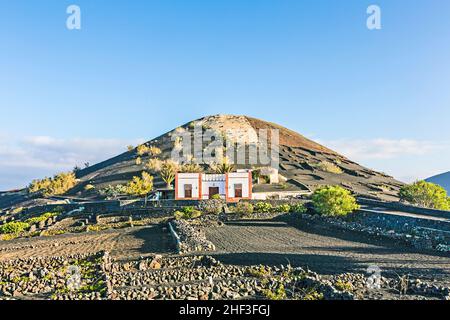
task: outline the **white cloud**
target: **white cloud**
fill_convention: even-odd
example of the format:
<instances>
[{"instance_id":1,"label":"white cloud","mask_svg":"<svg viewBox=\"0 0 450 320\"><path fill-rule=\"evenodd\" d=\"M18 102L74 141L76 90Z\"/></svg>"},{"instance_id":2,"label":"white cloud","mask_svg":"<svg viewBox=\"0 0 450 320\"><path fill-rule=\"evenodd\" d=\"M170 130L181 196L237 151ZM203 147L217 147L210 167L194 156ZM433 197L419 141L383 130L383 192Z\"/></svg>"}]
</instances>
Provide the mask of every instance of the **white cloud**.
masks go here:
<instances>
[{"instance_id":1,"label":"white cloud","mask_svg":"<svg viewBox=\"0 0 450 320\"><path fill-rule=\"evenodd\" d=\"M0 138L0 190L14 188L24 186L32 179L54 174L58 172L70 170L76 165L81 166L87 162L94 164L126 151L126 146L131 144L136 145L144 141L141 139L101 139L95 138L91 139L85 138L61 139L45 136L34 136L21 138L16 140L8 136L2 135Z\"/></svg>"},{"instance_id":2,"label":"white cloud","mask_svg":"<svg viewBox=\"0 0 450 320\"><path fill-rule=\"evenodd\" d=\"M324 141L326 140L319 141L324 145L365 166L392 175L401 181L410 182L420 179L424 179L441 172L445 172L450 170L450 164L447 162L450 157L450 141L435 141L404 139L383 139L347 139Z\"/></svg>"},{"instance_id":3,"label":"white cloud","mask_svg":"<svg viewBox=\"0 0 450 320\"><path fill-rule=\"evenodd\" d=\"M136 145L143 142L143 139L115 139L81 138L63 139L46 136L31 136L17 139L0 133L0 190L10 189L27 185L32 179L52 175L58 172L70 170L76 165L81 166L86 162L93 164L107 159L125 151L128 144ZM405 139L356 139L326 140L314 139L320 143L344 155L350 159L375 170L382 171L394 176L400 180L407 182L428 177L441 172L450 171L448 160L450 156L450 141L432 141Z\"/></svg>"},{"instance_id":4,"label":"white cloud","mask_svg":"<svg viewBox=\"0 0 450 320\"><path fill-rule=\"evenodd\" d=\"M422 156L444 150L448 150L450 146L450 142L439 142L425 141L406 139L400 139L396 140L392 139L369 139L365 140L361 139L357 140L346 139L323 142L326 146L339 152L353 160L382 159L392 159L407 156Z\"/></svg>"}]
</instances>

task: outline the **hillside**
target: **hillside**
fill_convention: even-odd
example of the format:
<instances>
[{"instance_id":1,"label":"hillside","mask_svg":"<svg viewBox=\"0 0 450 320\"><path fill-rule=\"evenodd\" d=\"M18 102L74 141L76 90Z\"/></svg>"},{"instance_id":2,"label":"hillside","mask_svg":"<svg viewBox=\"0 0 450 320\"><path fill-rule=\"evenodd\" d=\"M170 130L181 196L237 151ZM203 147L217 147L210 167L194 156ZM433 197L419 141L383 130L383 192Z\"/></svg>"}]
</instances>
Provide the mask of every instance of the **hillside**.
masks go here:
<instances>
[{"instance_id":1,"label":"hillside","mask_svg":"<svg viewBox=\"0 0 450 320\"><path fill-rule=\"evenodd\" d=\"M450 171L442 174L436 175L427 179L425 180L439 185L446 189L449 194L450 194Z\"/></svg>"},{"instance_id":2,"label":"hillside","mask_svg":"<svg viewBox=\"0 0 450 320\"><path fill-rule=\"evenodd\" d=\"M340 185L361 196L389 200L397 200L397 192L402 183L384 174L364 167L328 148L310 140L298 133L273 123L245 116L223 115L216 115L206 117L187 123L145 143L149 146L156 146L162 150L161 158L169 158L174 145L172 135L178 132L194 132L194 124L201 126L204 130L211 129L222 134L227 140L235 142L244 142L248 144L257 144L257 134L259 129L279 129L280 174L287 180L282 189L289 190L300 188L313 190L322 185ZM140 174L148 157L142 157L142 164L136 164L137 150L133 149L77 172L77 177L81 182L66 195L72 197L92 199L98 198L98 190L110 185L124 184ZM19 204L28 198L13 193L0 196L0 208ZM164 184L156 174L154 182L155 187L163 187ZM250 165L240 165L236 168L256 169L259 165ZM96 187L88 192L84 189L89 184ZM245 160L248 161L248 149Z\"/></svg>"},{"instance_id":3,"label":"hillside","mask_svg":"<svg viewBox=\"0 0 450 320\"><path fill-rule=\"evenodd\" d=\"M146 143L148 145L156 146L162 150L164 157L169 157L174 144L170 137L176 132L185 130L193 132L193 124L200 124L205 128L216 130L224 134L229 140L237 142L256 143L256 136L259 129L278 129L280 145L280 174L288 179L287 183L304 185L312 190L322 185L339 184L358 194L366 196L394 200L401 183L386 175L363 167L341 155L293 131L273 123L245 116L216 115L202 118L185 124ZM142 169L142 165L136 165L136 151L132 150L80 171L78 175L82 183L72 194L83 191L83 186L89 183L99 188L112 184L124 183L130 180L134 175L138 175ZM164 186L157 176L155 180L155 186ZM240 168L250 168L255 167L250 165L240 166Z\"/></svg>"}]
</instances>

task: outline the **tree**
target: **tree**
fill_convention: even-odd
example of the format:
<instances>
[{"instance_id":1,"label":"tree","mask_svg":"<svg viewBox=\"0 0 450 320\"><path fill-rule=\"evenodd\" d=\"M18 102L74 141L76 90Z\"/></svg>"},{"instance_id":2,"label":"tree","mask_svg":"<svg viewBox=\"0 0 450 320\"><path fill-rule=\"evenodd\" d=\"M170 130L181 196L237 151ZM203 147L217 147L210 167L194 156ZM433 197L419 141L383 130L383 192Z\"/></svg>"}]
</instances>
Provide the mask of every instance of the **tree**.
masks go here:
<instances>
[{"instance_id":1,"label":"tree","mask_svg":"<svg viewBox=\"0 0 450 320\"><path fill-rule=\"evenodd\" d=\"M153 190L153 176L152 176L146 172L142 172L141 177L138 177L134 176L132 180L126 186L126 193L133 196L144 197Z\"/></svg>"},{"instance_id":2,"label":"tree","mask_svg":"<svg viewBox=\"0 0 450 320\"><path fill-rule=\"evenodd\" d=\"M159 173L161 178L165 183L166 181L167 188L171 188L171 184L175 178L176 174L179 170L179 164L176 162L172 160L169 159L162 162L161 167Z\"/></svg>"},{"instance_id":3,"label":"tree","mask_svg":"<svg viewBox=\"0 0 450 320\"><path fill-rule=\"evenodd\" d=\"M136 149L139 156L149 155L150 156L156 156L160 155L162 151L158 147L152 146L148 146L144 144L140 144Z\"/></svg>"},{"instance_id":4,"label":"tree","mask_svg":"<svg viewBox=\"0 0 450 320\"><path fill-rule=\"evenodd\" d=\"M344 216L360 208L355 199L349 191L339 186L326 186L316 189L312 196L312 200L314 208L319 214L327 216Z\"/></svg>"},{"instance_id":5,"label":"tree","mask_svg":"<svg viewBox=\"0 0 450 320\"><path fill-rule=\"evenodd\" d=\"M182 165L180 169L180 172L189 173L201 173L204 171L202 167L198 164L193 162L189 162Z\"/></svg>"},{"instance_id":6,"label":"tree","mask_svg":"<svg viewBox=\"0 0 450 320\"><path fill-rule=\"evenodd\" d=\"M39 180L33 180L28 189L30 193L38 192L38 191L42 192L44 196L49 196L60 195L65 193L76 185L77 181L74 172L69 172L67 173L61 173L56 175L52 178L46 178Z\"/></svg>"},{"instance_id":7,"label":"tree","mask_svg":"<svg viewBox=\"0 0 450 320\"><path fill-rule=\"evenodd\" d=\"M217 163L212 163L210 166L211 170L215 173L220 174L224 174L232 172L234 170L234 166L232 165L227 157L224 157L221 162Z\"/></svg>"},{"instance_id":8,"label":"tree","mask_svg":"<svg viewBox=\"0 0 450 320\"><path fill-rule=\"evenodd\" d=\"M161 160L156 158L152 158L145 164L145 168L153 172L158 172L160 171L162 166L162 162Z\"/></svg>"},{"instance_id":9,"label":"tree","mask_svg":"<svg viewBox=\"0 0 450 320\"><path fill-rule=\"evenodd\" d=\"M418 181L412 184L402 186L399 192L399 196L401 200L408 202L412 204L428 208L443 210L450 210L450 199L447 194L446 190L442 187L436 184L431 183L424 181Z\"/></svg>"}]
</instances>

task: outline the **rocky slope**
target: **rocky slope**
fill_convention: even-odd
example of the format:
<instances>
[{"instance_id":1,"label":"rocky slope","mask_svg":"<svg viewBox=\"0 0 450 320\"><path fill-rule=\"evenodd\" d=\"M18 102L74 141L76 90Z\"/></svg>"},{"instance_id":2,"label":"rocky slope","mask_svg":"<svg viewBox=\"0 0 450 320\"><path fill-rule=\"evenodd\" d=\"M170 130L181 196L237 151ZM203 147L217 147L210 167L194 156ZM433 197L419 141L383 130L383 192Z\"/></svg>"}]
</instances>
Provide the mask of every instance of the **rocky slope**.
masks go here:
<instances>
[{"instance_id":1,"label":"rocky slope","mask_svg":"<svg viewBox=\"0 0 450 320\"><path fill-rule=\"evenodd\" d=\"M169 157L174 146L173 135L180 132L194 132L194 125L201 125L203 130L210 129L219 132L229 140L235 142L244 142L248 144L257 144L258 129L279 129L280 174L287 178L287 183L303 186L313 190L319 186L328 184L341 185L360 195L391 200L395 200L398 189L402 184L389 176L366 168L327 148L293 131L276 124L245 116L216 115L202 118L185 124L146 143L146 144L159 147L163 152L162 157ZM97 187L101 187L111 184L125 183L142 170L142 165L136 165L136 150L132 150L80 171L78 175L83 183L73 192L83 192L83 186L89 183ZM249 168L254 168L258 166L248 164L238 167ZM162 186L162 182L156 177L155 184Z\"/></svg>"},{"instance_id":2,"label":"rocky slope","mask_svg":"<svg viewBox=\"0 0 450 320\"><path fill-rule=\"evenodd\" d=\"M270 129L279 129L279 173L288 180L278 188L284 190L303 189L311 191L322 185L340 185L361 196L389 200L397 200L397 192L402 183L384 174L364 167L330 149L304 137L298 133L273 123L245 116L223 115L214 115L192 121L170 131L146 143L149 146L156 146L162 150L161 158L169 158L176 143L173 138L177 134L191 132L193 135L197 127L197 135L210 129L233 143L243 143L260 146L257 138L260 129L268 129L269 141L271 136ZM83 198L95 198L99 196L97 191L109 185L125 184L135 176L139 176L149 158L148 156L141 157L142 163L137 165L136 159L139 157L135 148L117 156L77 172L80 183L68 193L68 196ZM26 195L15 193L5 193L0 195L0 208L6 208L12 206L17 206L26 199ZM256 169L258 165L249 165L247 148L245 165L239 165L238 168ZM156 175L154 182L155 187L163 187L164 183ZM85 191L85 186L89 184L95 187L89 191ZM212 141L208 140L203 143L204 148Z\"/></svg>"}]
</instances>

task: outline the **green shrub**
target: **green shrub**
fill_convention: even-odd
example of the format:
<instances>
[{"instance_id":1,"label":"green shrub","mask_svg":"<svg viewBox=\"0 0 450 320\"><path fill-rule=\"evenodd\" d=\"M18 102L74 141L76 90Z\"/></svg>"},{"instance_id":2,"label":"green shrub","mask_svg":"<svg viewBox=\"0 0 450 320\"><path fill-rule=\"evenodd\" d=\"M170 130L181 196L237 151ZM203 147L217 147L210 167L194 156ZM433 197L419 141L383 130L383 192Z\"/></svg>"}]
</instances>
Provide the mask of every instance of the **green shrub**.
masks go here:
<instances>
[{"instance_id":1,"label":"green shrub","mask_svg":"<svg viewBox=\"0 0 450 320\"><path fill-rule=\"evenodd\" d=\"M399 192L399 196L401 200L406 201L412 204L428 208L443 210L450 210L450 199L447 194L446 190L439 185L423 181L419 181L409 185L402 186Z\"/></svg>"},{"instance_id":2,"label":"green shrub","mask_svg":"<svg viewBox=\"0 0 450 320\"><path fill-rule=\"evenodd\" d=\"M127 194L127 187L121 184L119 184L114 186L110 185L100 190L100 194L104 196L108 199L114 199L121 195Z\"/></svg>"},{"instance_id":3,"label":"green shrub","mask_svg":"<svg viewBox=\"0 0 450 320\"><path fill-rule=\"evenodd\" d=\"M141 175L141 177L133 177L132 181L129 182L126 186L126 192L128 195L141 197L146 196L149 192L153 190L153 176L144 171L143 171Z\"/></svg>"},{"instance_id":4,"label":"green shrub","mask_svg":"<svg viewBox=\"0 0 450 320\"><path fill-rule=\"evenodd\" d=\"M40 180L33 180L28 189L29 192L32 193L40 191L42 192L44 196L49 196L60 195L65 193L76 185L77 181L74 173L72 171L67 173L61 173L56 175L52 178L47 178Z\"/></svg>"},{"instance_id":5,"label":"green shrub","mask_svg":"<svg viewBox=\"0 0 450 320\"><path fill-rule=\"evenodd\" d=\"M279 213L286 213L290 212L291 206L288 204L282 204L275 207L273 207L272 212Z\"/></svg>"},{"instance_id":6,"label":"green shrub","mask_svg":"<svg viewBox=\"0 0 450 320\"><path fill-rule=\"evenodd\" d=\"M24 231L30 227L31 226L27 223L26 222L12 221L13 222L9 222L0 226L0 233L5 234L16 234Z\"/></svg>"},{"instance_id":7,"label":"green shrub","mask_svg":"<svg viewBox=\"0 0 450 320\"><path fill-rule=\"evenodd\" d=\"M174 212L174 216L176 220L180 220L185 218L185 216L184 212L180 211L179 212L178 210Z\"/></svg>"},{"instance_id":8,"label":"green shrub","mask_svg":"<svg viewBox=\"0 0 450 320\"><path fill-rule=\"evenodd\" d=\"M244 215L250 215L254 212L254 208L252 204L248 202L244 202L240 201L242 202L238 202L233 210L234 213L238 213Z\"/></svg>"},{"instance_id":9,"label":"green shrub","mask_svg":"<svg viewBox=\"0 0 450 320\"><path fill-rule=\"evenodd\" d=\"M267 289L263 290L263 294L265 295L267 299L272 300L282 300L286 299L287 295L286 294L285 288L283 284L279 284L277 288L275 289Z\"/></svg>"},{"instance_id":10,"label":"green shrub","mask_svg":"<svg viewBox=\"0 0 450 320\"><path fill-rule=\"evenodd\" d=\"M267 202L257 202L254 206L254 211L258 213L267 213L271 212L273 208L271 204Z\"/></svg>"},{"instance_id":11,"label":"green shrub","mask_svg":"<svg viewBox=\"0 0 450 320\"><path fill-rule=\"evenodd\" d=\"M16 214L20 213L25 209L22 207L16 207L18 208L14 208L11 212L12 214Z\"/></svg>"},{"instance_id":12,"label":"green shrub","mask_svg":"<svg viewBox=\"0 0 450 320\"><path fill-rule=\"evenodd\" d=\"M292 204L290 208L290 212L293 213L306 213L307 211L307 209L303 203L295 203L297 204Z\"/></svg>"},{"instance_id":13,"label":"green shrub","mask_svg":"<svg viewBox=\"0 0 450 320\"><path fill-rule=\"evenodd\" d=\"M316 189L312 196L312 200L314 208L319 214L327 216L344 216L360 208L360 206L356 203L356 199L353 197L349 191L339 186L326 186Z\"/></svg>"},{"instance_id":14,"label":"green shrub","mask_svg":"<svg viewBox=\"0 0 450 320\"><path fill-rule=\"evenodd\" d=\"M318 300L323 300L324 298L324 297L323 293L321 293L315 290L311 290L305 294L302 299L303 300L313 301Z\"/></svg>"},{"instance_id":15,"label":"green shrub","mask_svg":"<svg viewBox=\"0 0 450 320\"><path fill-rule=\"evenodd\" d=\"M28 224L31 225L38 223L42 221L46 221L48 219L59 215L59 213L52 212L48 212L36 217L30 218L24 221Z\"/></svg>"},{"instance_id":16,"label":"green shrub","mask_svg":"<svg viewBox=\"0 0 450 320\"><path fill-rule=\"evenodd\" d=\"M215 194L210 198L213 199L220 200L221 198L220 194Z\"/></svg>"},{"instance_id":17,"label":"green shrub","mask_svg":"<svg viewBox=\"0 0 450 320\"><path fill-rule=\"evenodd\" d=\"M319 169L325 172L327 172L337 174L342 174L343 172L343 170L338 166L331 162L326 161L322 161L324 162L321 162L316 165L315 166Z\"/></svg>"},{"instance_id":18,"label":"green shrub","mask_svg":"<svg viewBox=\"0 0 450 320\"><path fill-rule=\"evenodd\" d=\"M175 211L174 216L177 220L184 219L195 219L201 216L202 214L202 212L198 210L191 206L186 206L180 211Z\"/></svg>"},{"instance_id":19,"label":"green shrub","mask_svg":"<svg viewBox=\"0 0 450 320\"><path fill-rule=\"evenodd\" d=\"M84 188L85 191L87 191L95 189L95 186L91 184L87 184Z\"/></svg>"},{"instance_id":20,"label":"green shrub","mask_svg":"<svg viewBox=\"0 0 450 320\"><path fill-rule=\"evenodd\" d=\"M352 292L354 288L353 287L352 283L348 281L344 281L340 279L338 279L334 285L337 290L342 291L348 292Z\"/></svg>"}]
</instances>

